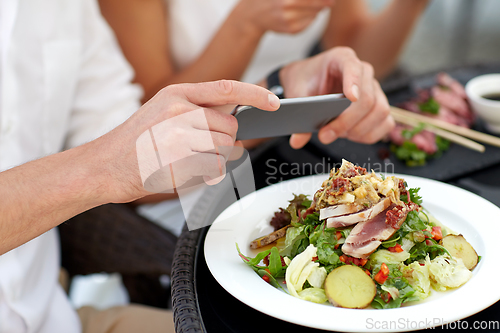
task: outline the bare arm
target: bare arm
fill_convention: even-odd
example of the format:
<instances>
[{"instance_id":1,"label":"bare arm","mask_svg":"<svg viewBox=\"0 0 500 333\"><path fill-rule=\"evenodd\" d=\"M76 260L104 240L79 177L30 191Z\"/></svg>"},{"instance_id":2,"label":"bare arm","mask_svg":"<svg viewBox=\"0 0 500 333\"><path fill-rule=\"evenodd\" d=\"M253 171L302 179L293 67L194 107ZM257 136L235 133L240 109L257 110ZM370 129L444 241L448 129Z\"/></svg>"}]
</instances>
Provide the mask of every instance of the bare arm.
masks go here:
<instances>
[{"instance_id":1,"label":"bare arm","mask_svg":"<svg viewBox=\"0 0 500 333\"><path fill-rule=\"evenodd\" d=\"M171 190L167 185L181 186L188 180L196 176L204 176L215 179L221 175L221 167L228 158L227 153L207 154L198 152L197 147L210 144L207 135L213 139L211 143L215 148L234 144L237 128L234 117L199 105L209 106L231 104L249 104L267 110L276 110L279 106L278 98L263 88L230 80L191 85L174 85L161 91L123 124L107 134L87 144L22 165L0 173L0 255L40 235L75 215L102 204L131 202L151 193L145 190L141 179L144 166L149 167L159 163L155 153L152 160L140 159L145 164L140 164L137 153L141 146L138 139L145 133L148 139L151 127L161 124L174 124L170 129L155 137L158 154L174 161L166 162L157 171L168 170L168 174L176 178L161 177L161 185L166 184L162 191ZM200 113L205 116L208 129L201 130L199 125ZM185 134L180 141L178 133ZM178 165L174 157L184 164Z\"/></svg>"},{"instance_id":2,"label":"bare arm","mask_svg":"<svg viewBox=\"0 0 500 333\"><path fill-rule=\"evenodd\" d=\"M135 81L141 84L146 92L143 101L147 101L159 90L165 86L173 83L200 82L222 79L240 79L249 64L263 34L268 30L288 32L297 32L307 27L321 9L331 4L332 0L293 0L285 2L278 0L242 0L238 3L204 51L193 63L181 70L175 68L171 57L168 27L168 15L165 0L99 0L101 11L115 32L124 53L136 72Z\"/></svg>"},{"instance_id":3,"label":"bare arm","mask_svg":"<svg viewBox=\"0 0 500 333\"><path fill-rule=\"evenodd\" d=\"M75 215L103 203L101 199L106 190L105 186L106 182L100 169L99 157L90 151L93 144L89 144L58 154L43 158L0 173L0 203L0 255L43 233Z\"/></svg>"},{"instance_id":4,"label":"bare arm","mask_svg":"<svg viewBox=\"0 0 500 333\"><path fill-rule=\"evenodd\" d=\"M330 21L322 41L323 47L327 49L336 46L348 46L354 49L360 59L373 65L377 79L382 78L390 73L397 61L405 43L415 24L426 7L428 0L394 0L381 12L374 16L369 13L365 0L338 0L332 10Z\"/></svg>"}]
</instances>

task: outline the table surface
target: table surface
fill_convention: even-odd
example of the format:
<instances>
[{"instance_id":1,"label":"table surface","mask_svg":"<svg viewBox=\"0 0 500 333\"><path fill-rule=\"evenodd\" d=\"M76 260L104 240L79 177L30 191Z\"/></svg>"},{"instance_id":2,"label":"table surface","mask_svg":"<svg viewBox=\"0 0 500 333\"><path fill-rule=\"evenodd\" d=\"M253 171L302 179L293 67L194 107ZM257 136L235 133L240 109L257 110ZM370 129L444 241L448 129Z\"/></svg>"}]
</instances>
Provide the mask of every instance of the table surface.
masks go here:
<instances>
[{"instance_id":1,"label":"table surface","mask_svg":"<svg viewBox=\"0 0 500 333\"><path fill-rule=\"evenodd\" d=\"M247 306L225 291L212 276L206 264L203 251L204 240L208 227L192 231L185 229L178 241L172 272L172 295L176 332L253 332L257 330L270 331L275 328L283 331L320 332L321 330L307 328L276 319ZM487 155L470 157L468 151L453 146L446 158L434 161L425 167L412 169L396 163L394 172L422 176L439 180L463 187L482 196L500 206L500 177L496 176L500 171L500 149L487 146ZM357 145L349 142L342 142L326 147L313 141L300 151L291 149L286 138L274 140L252 154L252 163L257 189L268 185L268 168L265 163L272 157L277 163L307 163L328 165L340 162L342 156L361 165L368 160L375 164L377 156L374 147ZM389 99L393 105L410 97L415 93L416 89L432 85L435 73L403 80L384 86ZM446 71L464 83L472 77L483 73L500 72L500 64L494 65L478 65L448 70ZM497 303L479 313L465 319L471 328L474 321L486 321L497 320L500 312L500 302ZM219 208L206 218L212 220L226 207L222 203ZM306 175L301 174L272 180L278 181ZM443 171L447 164L452 166ZM350 156L342 155L348 151ZM469 160L475 163L464 163Z\"/></svg>"}]
</instances>

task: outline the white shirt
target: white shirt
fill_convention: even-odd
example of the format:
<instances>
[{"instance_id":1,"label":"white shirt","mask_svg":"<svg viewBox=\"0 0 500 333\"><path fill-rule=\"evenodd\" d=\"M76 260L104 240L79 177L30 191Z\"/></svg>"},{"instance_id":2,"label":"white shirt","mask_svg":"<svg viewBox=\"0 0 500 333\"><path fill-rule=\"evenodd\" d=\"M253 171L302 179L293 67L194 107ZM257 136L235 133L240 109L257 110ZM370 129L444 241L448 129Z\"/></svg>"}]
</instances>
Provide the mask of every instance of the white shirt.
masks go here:
<instances>
[{"instance_id":1,"label":"white shirt","mask_svg":"<svg viewBox=\"0 0 500 333\"><path fill-rule=\"evenodd\" d=\"M182 68L188 65L200 56L233 9L240 0L166 0L169 7L169 30L171 41L171 51L177 67ZM278 67L307 57L313 46L320 40L327 26L329 17L329 10L325 9L319 13L315 20L304 30L296 34L288 34L268 32L263 36L251 62L244 75L242 80L246 82L257 83Z\"/></svg>"},{"instance_id":2,"label":"white shirt","mask_svg":"<svg viewBox=\"0 0 500 333\"><path fill-rule=\"evenodd\" d=\"M139 108L140 88L130 84L133 72L122 56L110 30L99 13L95 0L1 0L0 34L2 38L0 66L0 170L4 170L61 150L78 145L98 137L123 121ZM62 289L58 284L59 254L58 238L55 229L5 254L0 257L0 332L72 333L81 331L79 320ZM12 30L6 30L5 17L12 20ZM59 205L54 201L54 210ZM7 13L4 8L11 8ZM9 43L5 45L6 37Z\"/></svg>"}]
</instances>

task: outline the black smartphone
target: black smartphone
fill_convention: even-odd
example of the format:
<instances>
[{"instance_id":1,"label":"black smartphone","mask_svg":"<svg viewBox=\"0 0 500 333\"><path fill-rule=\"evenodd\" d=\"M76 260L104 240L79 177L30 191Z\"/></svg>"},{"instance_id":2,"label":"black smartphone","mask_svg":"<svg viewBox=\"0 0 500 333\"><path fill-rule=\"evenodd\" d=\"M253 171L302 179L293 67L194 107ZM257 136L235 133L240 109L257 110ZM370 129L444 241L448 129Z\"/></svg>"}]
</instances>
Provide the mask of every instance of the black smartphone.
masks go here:
<instances>
[{"instance_id":1,"label":"black smartphone","mask_svg":"<svg viewBox=\"0 0 500 333\"><path fill-rule=\"evenodd\" d=\"M318 131L322 127L340 115L344 110L348 108L351 102L342 94L330 94L308 97L281 99L281 105L279 109L272 112L266 111L250 106L237 106L231 113L238 119L238 125L237 140L243 140L290 135L294 133L313 133Z\"/></svg>"}]
</instances>

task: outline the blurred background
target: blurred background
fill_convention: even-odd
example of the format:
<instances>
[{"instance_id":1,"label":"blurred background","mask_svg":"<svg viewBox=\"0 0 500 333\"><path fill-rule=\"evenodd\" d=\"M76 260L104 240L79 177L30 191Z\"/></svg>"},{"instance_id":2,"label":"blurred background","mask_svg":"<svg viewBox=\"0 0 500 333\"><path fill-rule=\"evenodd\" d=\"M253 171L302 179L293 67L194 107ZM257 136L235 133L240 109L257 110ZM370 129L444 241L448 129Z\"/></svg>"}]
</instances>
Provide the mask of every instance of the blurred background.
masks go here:
<instances>
[{"instance_id":1,"label":"blurred background","mask_svg":"<svg viewBox=\"0 0 500 333\"><path fill-rule=\"evenodd\" d=\"M401 68L413 75L445 68L455 67L465 64L474 64L500 61L500 1L494 0L432 0L424 14L421 18L402 55L401 62ZM367 0L373 10L378 11L390 1L386 0Z\"/></svg>"}]
</instances>

